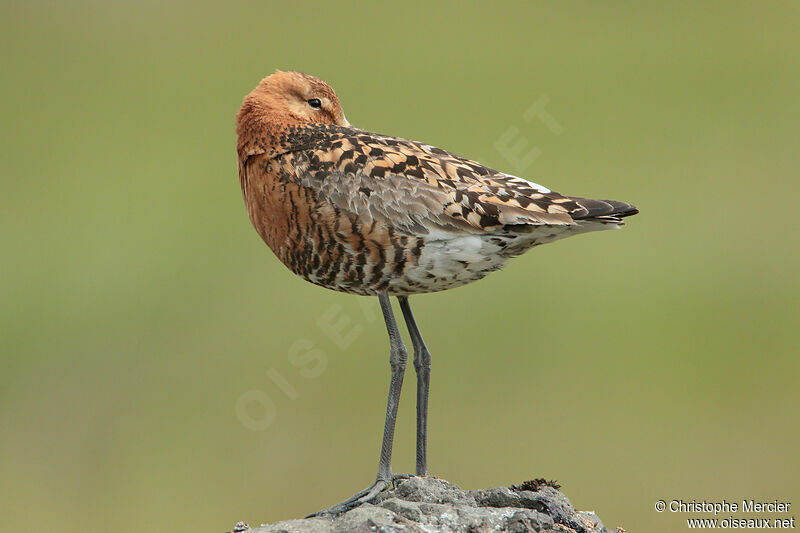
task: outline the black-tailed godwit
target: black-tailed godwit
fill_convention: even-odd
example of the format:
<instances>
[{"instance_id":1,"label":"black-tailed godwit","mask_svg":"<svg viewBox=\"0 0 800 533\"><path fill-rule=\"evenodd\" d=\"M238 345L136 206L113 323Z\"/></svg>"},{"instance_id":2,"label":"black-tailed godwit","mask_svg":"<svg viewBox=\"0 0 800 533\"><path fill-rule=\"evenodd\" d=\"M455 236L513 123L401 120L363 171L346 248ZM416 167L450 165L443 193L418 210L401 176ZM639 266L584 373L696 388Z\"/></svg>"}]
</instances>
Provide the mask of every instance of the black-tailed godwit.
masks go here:
<instances>
[{"instance_id":1,"label":"black-tailed godwit","mask_svg":"<svg viewBox=\"0 0 800 533\"><path fill-rule=\"evenodd\" d=\"M267 245L292 272L315 284L341 292L378 297L389 336L391 378L377 477L372 485L348 499L319 513L339 513L371 500L392 483L391 458L397 409L408 356L391 308L390 296L397 296L414 348L414 365L417 377L417 428L416 475L428 475L426 448L427 410L431 359L409 305L409 296L457 287L480 279L505 265L507 260L535 246L580 233L621 227L623 218L637 213L636 207L624 202L565 196L530 181L498 171L427 144L365 131L352 126L346 119L334 90L323 81L303 73L278 71L263 80L245 99L237 115L238 155L240 183L250 220Z\"/></svg>"}]
</instances>

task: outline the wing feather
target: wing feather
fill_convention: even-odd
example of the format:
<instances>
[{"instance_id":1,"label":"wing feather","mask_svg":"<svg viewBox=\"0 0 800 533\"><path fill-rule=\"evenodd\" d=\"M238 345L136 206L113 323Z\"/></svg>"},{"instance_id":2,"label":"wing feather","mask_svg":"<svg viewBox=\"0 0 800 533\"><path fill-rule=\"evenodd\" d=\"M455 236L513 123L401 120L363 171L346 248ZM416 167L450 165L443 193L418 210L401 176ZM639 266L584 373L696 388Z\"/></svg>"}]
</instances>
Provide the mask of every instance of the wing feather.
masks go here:
<instances>
[{"instance_id":1,"label":"wing feather","mask_svg":"<svg viewBox=\"0 0 800 533\"><path fill-rule=\"evenodd\" d=\"M567 197L524 179L503 173L438 148L413 141L379 135L361 130L327 126L318 141L278 156L285 174L293 175L300 184L313 190L323 199L364 219L384 222L399 230L417 234L436 231L482 233L499 231L508 226L573 226L580 220L620 223L618 217L632 214L633 206L621 202L603 201Z\"/></svg>"}]
</instances>

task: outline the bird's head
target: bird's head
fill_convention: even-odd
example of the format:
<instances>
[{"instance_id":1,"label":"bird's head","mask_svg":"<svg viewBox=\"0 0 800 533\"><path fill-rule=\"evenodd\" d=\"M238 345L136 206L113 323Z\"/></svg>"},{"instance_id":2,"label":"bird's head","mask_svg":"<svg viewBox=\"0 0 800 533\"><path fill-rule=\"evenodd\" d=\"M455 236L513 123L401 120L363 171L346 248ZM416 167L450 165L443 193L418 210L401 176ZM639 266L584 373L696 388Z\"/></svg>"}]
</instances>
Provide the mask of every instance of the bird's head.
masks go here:
<instances>
[{"instance_id":1,"label":"bird's head","mask_svg":"<svg viewBox=\"0 0 800 533\"><path fill-rule=\"evenodd\" d=\"M325 82L315 77L295 71L276 71L275 73L263 79L253 91L246 97L237 117L237 126L241 127L243 122L258 123L270 126L286 126L304 124L320 124L344 126L351 126L346 119L335 91Z\"/></svg>"}]
</instances>

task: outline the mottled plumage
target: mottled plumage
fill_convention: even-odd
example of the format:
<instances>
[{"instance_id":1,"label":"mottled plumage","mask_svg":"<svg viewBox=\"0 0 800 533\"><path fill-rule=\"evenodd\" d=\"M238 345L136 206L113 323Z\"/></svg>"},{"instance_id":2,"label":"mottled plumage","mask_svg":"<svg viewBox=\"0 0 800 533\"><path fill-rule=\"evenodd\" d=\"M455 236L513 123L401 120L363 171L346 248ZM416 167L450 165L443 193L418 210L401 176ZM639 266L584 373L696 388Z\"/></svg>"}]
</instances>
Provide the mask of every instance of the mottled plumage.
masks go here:
<instances>
[{"instance_id":1,"label":"mottled plumage","mask_svg":"<svg viewBox=\"0 0 800 533\"><path fill-rule=\"evenodd\" d=\"M378 296L390 341L391 378L378 472L373 485L321 513L340 513L370 500L392 483L391 459L395 421L408 355L398 329L389 296L397 296L414 348L414 366L417 376L417 475L427 475L427 411L431 358L412 313L408 295L449 289L480 279L531 247L575 234L621 226L621 218L638 212L628 203L563 196L544 187L422 143L368 132L352 127L345 118L336 94L326 83L306 74L280 71L266 78L247 96L237 116L237 127L240 183L250 220L264 241L290 270L312 283L346 293Z\"/></svg>"},{"instance_id":2,"label":"mottled plumage","mask_svg":"<svg viewBox=\"0 0 800 533\"><path fill-rule=\"evenodd\" d=\"M395 296L444 290L474 281L503 266L507 259L538 245L583 232L620 226L622 217L638 212L631 204L563 196L544 187L422 143L377 134L334 123L294 122L290 120L258 122L258 106L252 102L260 96L258 89L247 98L239 114L239 170L242 189L252 223L271 249L293 272L315 284L343 292L370 295L385 291Z\"/></svg>"}]
</instances>

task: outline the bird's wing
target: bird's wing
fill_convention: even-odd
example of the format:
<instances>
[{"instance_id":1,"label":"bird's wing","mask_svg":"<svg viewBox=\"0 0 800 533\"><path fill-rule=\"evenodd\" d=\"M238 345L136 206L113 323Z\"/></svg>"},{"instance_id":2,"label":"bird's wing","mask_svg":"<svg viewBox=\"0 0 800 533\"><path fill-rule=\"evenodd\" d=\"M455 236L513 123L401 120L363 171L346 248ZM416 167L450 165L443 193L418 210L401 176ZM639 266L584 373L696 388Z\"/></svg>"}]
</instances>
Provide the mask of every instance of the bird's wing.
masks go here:
<instances>
[{"instance_id":1,"label":"bird's wing","mask_svg":"<svg viewBox=\"0 0 800 533\"><path fill-rule=\"evenodd\" d=\"M493 232L507 226L570 226L594 213L610 215L616 210L608 202L567 197L524 179L506 174L432 146L408 140L384 136L350 128L332 128L328 126L324 135L296 150L282 155L274 161L283 175L289 174L302 185L316 191L319 196L339 208L369 219L383 221L412 233L425 233L437 230L478 233Z\"/></svg>"}]
</instances>

